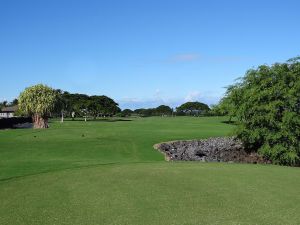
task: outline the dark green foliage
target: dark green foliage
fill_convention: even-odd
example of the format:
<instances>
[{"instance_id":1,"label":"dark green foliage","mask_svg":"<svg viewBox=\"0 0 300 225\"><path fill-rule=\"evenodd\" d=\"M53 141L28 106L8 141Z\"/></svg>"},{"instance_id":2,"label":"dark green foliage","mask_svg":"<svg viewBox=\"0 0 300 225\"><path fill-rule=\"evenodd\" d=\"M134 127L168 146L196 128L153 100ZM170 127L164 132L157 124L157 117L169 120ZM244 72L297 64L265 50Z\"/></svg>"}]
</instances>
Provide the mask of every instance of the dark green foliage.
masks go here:
<instances>
[{"instance_id":1,"label":"dark green foliage","mask_svg":"<svg viewBox=\"0 0 300 225\"><path fill-rule=\"evenodd\" d=\"M225 115L229 116L229 122L231 122L232 118L238 116L237 113L238 108L239 110L239 105L241 102L241 89L239 88L241 84L240 83L236 83L238 84L228 86L224 98L222 98L219 104L213 107L213 112L217 115L223 116Z\"/></svg>"},{"instance_id":2,"label":"dark green foliage","mask_svg":"<svg viewBox=\"0 0 300 225\"><path fill-rule=\"evenodd\" d=\"M203 103L199 102L187 102L176 108L176 111L178 115L188 115L193 116L206 115L210 110L209 106Z\"/></svg>"},{"instance_id":3,"label":"dark green foliage","mask_svg":"<svg viewBox=\"0 0 300 225\"><path fill-rule=\"evenodd\" d=\"M56 116L60 115L63 112L66 116L70 116L74 111L76 116L84 116L88 115L95 118L99 116L111 116L122 111L119 108L117 103L112 99L104 95L100 96L90 96L83 94L73 94L59 90L56 91L59 97L55 108Z\"/></svg>"},{"instance_id":4,"label":"dark green foliage","mask_svg":"<svg viewBox=\"0 0 300 225\"><path fill-rule=\"evenodd\" d=\"M88 112L95 118L98 116L110 116L115 115L115 114L120 112L121 111L116 102L114 102L114 100L106 96L92 96L88 98L87 106Z\"/></svg>"},{"instance_id":5,"label":"dark green foliage","mask_svg":"<svg viewBox=\"0 0 300 225\"><path fill-rule=\"evenodd\" d=\"M134 113L138 115L143 117L156 116L170 116L174 115L181 116L208 116L210 111L210 110L209 106L203 103L199 102L187 102L176 108L176 112L171 108L170 107L165 105L161 105L156 108L151 108L145 109L143 108L134 110Z\"/></svg>"},{"instance_id":6,"label":"dark green foliage","mask_svg":"<svg viewBox=\"0 0 300 225\"><path fill-rule=\"evenodd\" d=\"M121 117L126 117L131 116L134 112L132 110L128 109L124 109L121 113Z\"/></svg>"},{"instance_id":7,"label":"dark green foliage","mask_svg":"<svg viewBox=\"0 0 300 225\"><path fill-rule=\"evenodd\" d=\"M270 66L263 65L255 69L249 70L241 81L235 85L230 87L227 92L227 96L220 103L226 105L230 116L236 116L240 123L237 130L238 137L242 139L247 148L258 151L275 164L288 165L299 165L300 153L300 63L296 57L287 63L277 64Z\"/></svg>"},{"instance_id":8,"label":"dark green foliage","mask_svg":"<svg viewBox=\"0 0 300 225\"><path fill-rule=\"evenodd\" d=\"M134 114L136 114L143 117L156 116L171 116L173 112L173 109L168 106L164 105L161 105L156 108L151 108L145 109L143 108L134 110Z\"/></svg>"},{"instance_id":9,"label":"dark green foliage","mask_svg":"<svg viewBox=\"0 0 300 225\"><path fill-rule=\"evenodd\" d=\"M134 113L139 116L144 117L148 117L153 116L153 111L155 110L151 108L147 109L142 108L134 110Z\"/></svg>"},{"instance_id":10,"label":"dark green foliage","mask_svg":"<svg viewBox=\"0 0 300 225\"><path fill-rule=\"evenodd\" d=\"M172 115L173 111L169 106L163 105L161 105L155 109L155 113L158 115L164 116L168 115Z\"/></svg>"}]
</instances>

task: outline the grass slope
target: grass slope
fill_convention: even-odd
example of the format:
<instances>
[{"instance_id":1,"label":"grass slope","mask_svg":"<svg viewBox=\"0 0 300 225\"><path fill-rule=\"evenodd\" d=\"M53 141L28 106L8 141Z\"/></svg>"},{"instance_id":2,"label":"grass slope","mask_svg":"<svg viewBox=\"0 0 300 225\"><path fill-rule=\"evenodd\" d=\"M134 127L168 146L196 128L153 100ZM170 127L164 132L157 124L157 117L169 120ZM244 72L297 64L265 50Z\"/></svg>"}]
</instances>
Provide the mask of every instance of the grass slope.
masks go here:
<instances>
[{"instance_id":1,"label":"grass slope","mask_svg":"<svg viewBox=\"0 0 300 225\"><path fill-rule=\"evenodd\" d=\"M231 126L221 123L222 118L149 118L123 122L68 122L63 124L53 123L51 129L43 131L23 130L0 131L0 163L1 167L0 196L0 224L75 224L108 224L112 225L159 224L163 225L234 224L287 224L300 224L300 172L299 168L257 165L227 164L218 163L164 162L162 156L152 148L153 143L176 139L187 139L226 135L232 130Z\"/></svg>"}]
</instances>

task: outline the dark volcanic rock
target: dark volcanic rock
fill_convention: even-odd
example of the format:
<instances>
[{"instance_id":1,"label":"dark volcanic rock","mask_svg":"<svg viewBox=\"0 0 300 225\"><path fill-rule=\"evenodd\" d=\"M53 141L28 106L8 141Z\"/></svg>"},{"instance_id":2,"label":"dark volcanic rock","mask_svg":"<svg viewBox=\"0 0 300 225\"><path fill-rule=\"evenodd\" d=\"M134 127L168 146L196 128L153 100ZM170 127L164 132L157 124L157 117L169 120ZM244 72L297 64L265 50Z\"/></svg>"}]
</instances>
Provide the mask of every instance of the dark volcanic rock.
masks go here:
<instances>
[{"instance_id":1,"label":"dark volcanic rock","mask_svg":"<svg viewBox=\"0 0 300 225\"><path fill-rule=\"evenodd\" d=\"M237 139L233 137L219 137L215 138L212 138L201 140L181 141L177 141L159 144L154 147L165 154L167 160L171 160L175 161L179 160L186 161L192 161L215 162L234 162L257 163L262 163L266 162L256 153L247 153L244 148L242 142Z\"/></svg>"}]
</instances>

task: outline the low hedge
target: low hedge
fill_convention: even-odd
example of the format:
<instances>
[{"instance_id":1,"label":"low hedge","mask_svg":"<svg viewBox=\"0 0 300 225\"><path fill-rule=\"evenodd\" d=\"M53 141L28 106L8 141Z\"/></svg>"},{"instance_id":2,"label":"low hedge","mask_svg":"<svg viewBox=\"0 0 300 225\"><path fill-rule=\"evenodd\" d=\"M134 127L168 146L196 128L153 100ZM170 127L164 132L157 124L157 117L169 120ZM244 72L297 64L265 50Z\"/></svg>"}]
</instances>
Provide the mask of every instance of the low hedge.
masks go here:
<instances>
[{"instance_id":1,"label":"low hedge","mask_svg":"<svg viewBox=\"0 0 300 225\"><path fill-rule=\"evenodd\" d=\"M15 125L20 124L28 123L32 123L32 118L30 117L13 117L11 118L1 118L0 121L0 129L14 128Z\"/></svg>"}]
</instances>

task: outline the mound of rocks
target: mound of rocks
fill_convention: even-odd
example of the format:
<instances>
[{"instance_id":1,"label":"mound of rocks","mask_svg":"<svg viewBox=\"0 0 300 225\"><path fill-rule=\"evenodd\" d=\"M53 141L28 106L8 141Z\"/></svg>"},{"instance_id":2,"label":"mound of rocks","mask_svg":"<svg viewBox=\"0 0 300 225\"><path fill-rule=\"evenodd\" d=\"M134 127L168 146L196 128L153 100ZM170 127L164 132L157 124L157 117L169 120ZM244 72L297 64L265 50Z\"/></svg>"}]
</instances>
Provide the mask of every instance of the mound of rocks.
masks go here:
<instances>
[{"instance_id":1,"label":"mound of rocks","mask_svg":"<svg viewBox=\"0 0 300 225\"><path fill-rule=\"evenodd\" d=\"M255 163L265 163L264 159L256 153L250 153L246 152L241 141L233 137L218 137L216 138L212 138L201 140L178 141L163 143L155 145L154 147L166 155L166 160L179 161L192 161L215 162L232 162Z\"/></svg>"}]
</instances>

